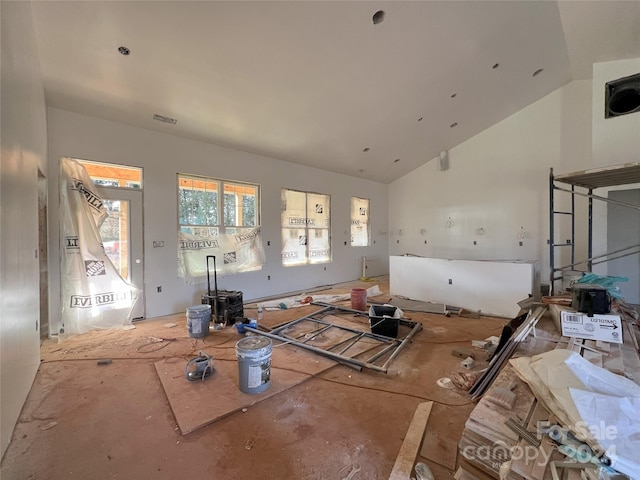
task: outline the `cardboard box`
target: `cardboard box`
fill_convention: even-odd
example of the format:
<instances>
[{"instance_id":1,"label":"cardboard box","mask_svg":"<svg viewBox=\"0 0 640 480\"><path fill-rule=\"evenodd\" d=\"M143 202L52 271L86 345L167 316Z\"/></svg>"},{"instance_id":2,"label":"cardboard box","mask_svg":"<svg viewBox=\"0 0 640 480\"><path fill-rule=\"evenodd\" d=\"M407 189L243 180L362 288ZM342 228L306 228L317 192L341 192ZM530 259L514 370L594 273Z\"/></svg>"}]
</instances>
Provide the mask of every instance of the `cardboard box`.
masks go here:
<instances>
[{"instance_id":1,"label":"cardboard box","mask_svg":"<svg viewBox=\"0 0 640 480\"><path fill-rule=\"evenodd\" d=\"M601 341L623 344L622 324L620 315L604 314L595 314L591 317L583 313L571 311L562 311L561 316L562 336Z\"/></svg>"}]
</instances>

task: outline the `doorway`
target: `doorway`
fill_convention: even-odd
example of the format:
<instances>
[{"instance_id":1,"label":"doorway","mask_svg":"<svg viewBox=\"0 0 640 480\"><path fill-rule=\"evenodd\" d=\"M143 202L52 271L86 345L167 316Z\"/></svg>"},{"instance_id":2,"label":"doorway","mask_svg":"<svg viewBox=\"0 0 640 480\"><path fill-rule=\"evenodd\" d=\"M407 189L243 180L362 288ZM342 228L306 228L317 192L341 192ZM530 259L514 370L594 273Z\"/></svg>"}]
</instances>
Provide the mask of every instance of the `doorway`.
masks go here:
<instances>
[{"instance_id":1,"label":"doorway","mask_svg":"<svg viewBox=\"0 0 640 480\"><path fill-rule=\"evenodd\" d=\"M48 239L47 208L47 180L40 170L38 170L38 221L39 241L38 250L39 272L39 293L40 311L39 320L40 340L49 338L49 307L48 284L48 251L47 247Z\"/></svg>"},{"instance_id":2,"label":"doorway","mask_svg":"<svg viewBox=\"0 0 640 480\"><path fill-rule=\"evenodd\" d=\"M145 315L143 233L143 222L142 191L102 187L97 189L99 194L102 198L108 214L101 227L100 232L105 252L123 278L129 283L139 289L140 293L131 316L134 321L143 319Z\"/></svg>"},{"instance_id":3,"label":"doorway","mask_svg":"<svg viewBox=\"0 0 640 480\"><path fill-rule=\"evenodd\" d=\"M609 203L607 207L607 251L616 251L637 244L640 237L640 211L631 208ZM620 276L627 277L629 281L617 283L623 297L627 303L638 305L640 301L640 254L636 254L610 261L607 265L609 276ZM608 198L633 205L640 205L640 189L609 191Z\"/></svg>"}]
</instances>

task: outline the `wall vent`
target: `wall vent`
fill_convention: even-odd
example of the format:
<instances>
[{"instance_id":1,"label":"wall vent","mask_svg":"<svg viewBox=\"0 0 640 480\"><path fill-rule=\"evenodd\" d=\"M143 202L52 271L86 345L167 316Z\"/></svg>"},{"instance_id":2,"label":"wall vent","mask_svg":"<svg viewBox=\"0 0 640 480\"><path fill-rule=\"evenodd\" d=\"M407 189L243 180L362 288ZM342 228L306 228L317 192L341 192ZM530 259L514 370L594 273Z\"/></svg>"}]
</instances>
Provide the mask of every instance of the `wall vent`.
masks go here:
<instances>
[{"instance_id":1,"label":"wall vent","mask_svg":"<svg viewBox=\"0 0 640 480\"><path fill-rule=\"evenodd\" d=\"M632 75L605 83L605 118L611 118L632 113L640 112L640 73Z\"/></svg>"}]
</instances>

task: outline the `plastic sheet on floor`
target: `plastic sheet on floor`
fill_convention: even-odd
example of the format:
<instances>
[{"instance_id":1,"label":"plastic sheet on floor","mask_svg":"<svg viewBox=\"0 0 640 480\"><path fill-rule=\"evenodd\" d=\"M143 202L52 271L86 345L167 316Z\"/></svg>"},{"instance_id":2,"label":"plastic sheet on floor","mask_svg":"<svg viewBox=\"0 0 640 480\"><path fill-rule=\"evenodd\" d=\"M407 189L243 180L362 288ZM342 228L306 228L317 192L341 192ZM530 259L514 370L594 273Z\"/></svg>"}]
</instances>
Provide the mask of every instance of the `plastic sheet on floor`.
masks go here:
<instances>
[{"instance_id":1,"label":"plastic sheet on floor","mask_svg":"<svg viewBox=\"0 0 640 480\"><path fill-rule=\"evenodd\" d=\"M568 428L597 451L605 453L611 460L613 468L633 478L640 478L640 462L636 453L640 451L640 420L636 414L640 409L640 387L630 380L592 364L576 353L562 349L556 349L536 356L513 359L511 363L520 377L527 382L538 399L551 412L559 418L564 427Z\"/></svg>"}]
</instances>

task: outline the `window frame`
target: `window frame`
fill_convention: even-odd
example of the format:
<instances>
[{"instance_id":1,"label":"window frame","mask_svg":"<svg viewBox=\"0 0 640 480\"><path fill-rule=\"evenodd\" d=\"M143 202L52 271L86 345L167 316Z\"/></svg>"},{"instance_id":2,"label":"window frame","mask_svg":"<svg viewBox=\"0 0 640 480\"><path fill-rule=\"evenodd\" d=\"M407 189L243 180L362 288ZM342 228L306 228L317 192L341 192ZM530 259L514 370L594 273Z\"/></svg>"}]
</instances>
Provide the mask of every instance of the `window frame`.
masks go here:
<instances>
[{"instance_id":1,"label":"window frame","mask_svg":"<svg viewBox=\"0 0 640 480\"><path fill-rule=\"evenodd\" d=\"M176 177L177 195L177 216L178 232L193 233L207 229L210 234L238 233L244 229L261 228L261 188L259 184L248 182L225 179L185 173L177 173ZM206 191L207 184L215 184L217 194L215 204L216 219L214 223L182 223L181 212L181 205L182 199L181 190L192 191ZM243 213L243 199L245 195L254 197L254 219L252 225L242 225ZM237 201L234 207L235 213L235 224L225 224L227 220L225 208L226 206L227 186L234 190L241 190L232 193ZM186 188L181 185L181 180L204 183L204 189L192 188ZM243 189L253 189L254 193L240 191Z\"/></svg>"},{"instance_id":2,"label":"window frame","mask_svg":"<svg viewBox=\"0 0 640 480\"><path fill-rule=\"evenodd\" d=\"M281 265L284 267L296 267L308 265L316 265L332 263L331 232L331 195L323 193L306 191L282 187L281 190L281 198L285 197L285 192L294 192L305 195L305 216L304 221L300 224L291 225L285 222L282 213L287 211L283 204L281 207ZM293 234L304 230L305 243L299 245L305 245L304 258L294 263L290 261L285 264L286 256L285 249L286 245L284 240L286 236L293 239L298 236ZM309 196L319 196L326 200L327 212L326 226L313 226L309 221ZM313 239L321 238L324 236L317 233L326 232L326 237L327 255L322 257L322 260L314 260L311 249L314 243Z\"/></svg>"},{"instance_id":3,"label":"window frame","mask_svg":"<svg viewBox=\"0 0 640 480\"><path fill-rule=\"evenodd\" d=\"M367 198L352 196L350 200L350 247L367 247L371 246L371 226L370 222L371 218L371 200ZM356 244L354 236L354 227L359 226L359 220L358 215L354 213L355 206L357 206L357 202L366 201L366 231L365 229L366 237L366 244Z\"/></svg>"},{"instance_id":4,"label":"window frame","mask_svg":"<svg viewBox=\"0 0 640 480\"><path fill-rule=\"evenodd\" d=\"M76 161L84 167L92 181L97 187L102 188L143 191L143 176L144 172L142 167L138 167L83 159L72 157L65 157ZM104 173L111 173L108 171L117 172L130 172L130 175L111 175L105 176ZM100 182L109 182L104 184ZM117 182L117 185L112 184ZM105 171L100 172L101 169Z\"/></svg>"}]
</instances>

